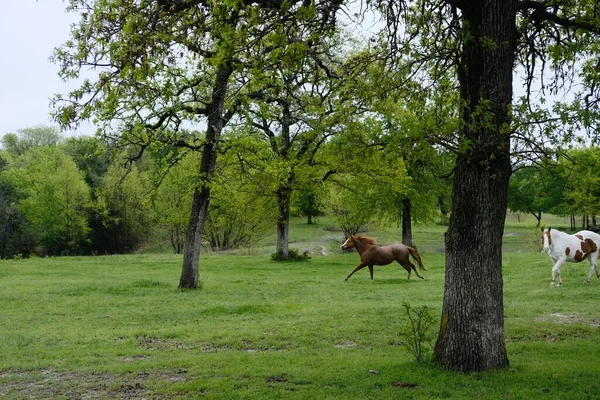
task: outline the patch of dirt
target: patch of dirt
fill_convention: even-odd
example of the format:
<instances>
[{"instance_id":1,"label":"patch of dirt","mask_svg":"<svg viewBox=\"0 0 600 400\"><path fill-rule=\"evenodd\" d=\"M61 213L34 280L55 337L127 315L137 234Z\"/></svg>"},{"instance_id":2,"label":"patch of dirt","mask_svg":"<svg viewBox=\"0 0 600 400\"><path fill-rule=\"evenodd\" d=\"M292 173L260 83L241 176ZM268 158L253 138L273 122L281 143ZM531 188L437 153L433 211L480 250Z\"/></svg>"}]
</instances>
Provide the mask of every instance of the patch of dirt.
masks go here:
<instances>
[{"instance_id":1,"label":"patch of dirt","mask_svg":"<svg viewBox=\"0 0 600 400\"><path fill-rule=\"evenodd\" d=\"M394 381L396 382L392 382L391 385L392 387L403 388L416 388L419 386L415 383L406 382L398 381Z\"/></svg>"},{"instance_id":2,"label":"patch of dirt","mask_svg":"<svg viewBox=\"0 0 600 400\"><path fill-rule=\"evenodd\" d=\"M579 324L588 325L594 327L600 327L600 321L594 318L590 318L580 314L576 313L553 313L548 317L544 317L546 316L536 318L539 321L548 321L555 322L563 324Z\"/></svg>"},{"instance_id":3,"label":"patch of dirt","mask_svg":"<svg viewBox=\"0 0 600 400\"><path fill-rule=\"evenodd\" d=\"M97 400L104 400L115 399L120 400L163 399L164 397L154 393L147 381L151 378L173 383L185 382L187 370L182 369L173 371L132 375L90 374L67 372L62 372L43 369L44 370L31 371L9 370L0 372L0 398L21 399L48 399L59 398Z\"/></svg>"},{"instance_id":4,"label":"patch of dirt","mask_svg":"<svg viewBox=\"0 0 600 400\"><path fill-rule=\"evenodd\" d=\"M352 341L348 341L350 342L337 343L333 346L336 348L351 348L356 346L356 343Z\"/></svg>"},{"instance_id":5,"label":"patch of dirt","mask_svg":"<svg viewBox=\"0 0 600 400\"><path fill-rule=\"evenodd\" d=\"M266 382L269 383L285 383L289 381L289 379L288 374L284 373L281 374L276 376L271 376L266 378Z\"/></svg>"}]
</instances>

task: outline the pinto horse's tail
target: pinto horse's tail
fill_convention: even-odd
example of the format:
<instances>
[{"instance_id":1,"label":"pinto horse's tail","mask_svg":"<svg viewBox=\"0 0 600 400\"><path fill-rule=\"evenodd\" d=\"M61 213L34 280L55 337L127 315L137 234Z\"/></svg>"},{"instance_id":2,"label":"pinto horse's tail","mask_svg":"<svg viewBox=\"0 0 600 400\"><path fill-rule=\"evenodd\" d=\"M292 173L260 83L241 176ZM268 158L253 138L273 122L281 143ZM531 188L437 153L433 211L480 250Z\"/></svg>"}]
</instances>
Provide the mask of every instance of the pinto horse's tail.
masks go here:
<instances>
[{"instance_id":1,"label":"pinto horse's tail","mask_svg":"<svg viewBox=\"0 0 600 400\"><path fill-rule=\"evenodd\" d=\"M420 269L422 270L426 270L424 266L423 265L420 255L416 249L416 248L411 247L407 246L408 250L410 254L413 258L418 264Z\"/></svg>"}]
</instances>

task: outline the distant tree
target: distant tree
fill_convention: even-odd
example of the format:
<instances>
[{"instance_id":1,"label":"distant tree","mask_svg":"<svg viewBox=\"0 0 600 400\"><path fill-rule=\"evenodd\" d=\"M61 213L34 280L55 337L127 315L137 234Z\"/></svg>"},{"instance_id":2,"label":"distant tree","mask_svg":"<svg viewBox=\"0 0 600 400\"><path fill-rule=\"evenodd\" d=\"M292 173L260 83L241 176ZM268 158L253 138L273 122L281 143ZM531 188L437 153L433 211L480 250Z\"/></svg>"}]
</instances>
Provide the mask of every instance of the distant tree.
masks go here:
<instances>
[{"instance_id":1,"label":"distant tree","mask_svg":"<svg viewBox=\"0 0 600 400\"><path fill-rule=\"evenodd\" d=\"M582 216L581 228L586 229L592 225L596 226L596 216L600 214L600 148L596 147L590 147L588 148L576 148L567 152L565 157L560 158L559 167L562 174L563 188L562 192L564 201L561 214L565 214L566 211L573 215L577 214Z\"/></svg>"},{"instance_id":2,"label":"distant tree","mask_svg":"<svg viewBox=\"0 0 600 400\"><path fill-rule=\"evenodd\" d=\"M296 197L294 204L300 213L307 218L307 224L310 225L314 223L314 218L321 214L321 210L322 206L318 195L315 190L306 190L300 192Z\"/></svg>"},{"instance_id":3,"label":"distant tree","mask_svg":"<svg viewBox=\"0 0 600 400\"><path fill-rule=\"evenodd\" d=\"M19 201L18 206L19 210L31 226L41 253L58 255L63 254L76 254L81 253L86 244L90 230L87 221L87 214L90 204L90 191L81 172L69 156L56 147L42 147L31 149L17 158L10 168L3 172L4 179L14 186Z\"/></svg>"},{"instance_id":4,"label":"distant tree","mask_svg":"<svg viewBox=\"0 0 600 400\"><path fill-rule=\"evenodd\" d=\"M396 152L390 151L383 145L383 140L386 135L383 124L377 119L368 119L347 125L345 133L339 135L328 144L326 152L330 165L335 166L336 173L327 180L331 188L328 204L346 235L353 234L377 222L393 220L397 221L398 212L401 208L401 201L409 191L410 179L403 159Z\"/></svg>"},{"instance_id":5,"label":"distant tree","mask_svg":"<svg viewBox=\"0 0 600 400\"><path fill-rule=\"evenodd\" d=\"M557 210L562 201L563 192L565 183L556 168L546 167L531 166L519 169L512 174L509 184L508 207L512 212L522 212L530 214L536 218L538 228L540 225L543 212L553 212L553 210Z\"/></svg>"},{"instance_id":6,"label":"distant tree","mask_svg":"<svg viewBox=\"0 0 600 400\"><path fill-rule=\"evenodd\" d=\"M150 194L152 190L148 173L148 167L143 165L143 160L125 166L120 158L116 158L110 166L96 194L96 202L94 208L96 224L101 224L101 229L94 230L94 239L92 245L92 251L96 253L128 253L138 248L152 233L152 220L150 203L151 199Z\"/></svg>"},{"instance_id":7,"label":"distant tree","mask_svg":"<svg viewBox=\"0 0 600 400\"><path fill-rule=\"evenodd\" d=\"M51 146L57 145L62 139L60 134L58 128L50 126L38 125L39 126L25 128L17 130L17 133L9 133L4 135L2 139L2 145L8 152L15 156L21 155L33 148Z\"/></svg>"},{"instance_id":8,"label":"distant tree","mask_svg":"<svg viewBox=\"0 0 600 400\"><path fill-rule=\"evenodd\" d=\"M11 258L19 255L26 257L32 252L35 244L31 229L29 224L25 217L21 214L18 208L19 199L17 195L15 186L4 178L2 172L9 167L6 155L0 152L0 258Z\"/></svg>"},{"instance_id":9,"label":"distant tree","mask_svg":"<svg viewBox=\"0 0 600 400\"><path fill-rule=\"evenodd\" d=\"M101 185L103 177L107 173L111 160L111 156L104 143L95 137L90 137L83 136L79 137L70 137L61 142L61 148L71 157L78 167L85 175L85 179L91 189L95 189Z\"/></svg>"}]
</instances>

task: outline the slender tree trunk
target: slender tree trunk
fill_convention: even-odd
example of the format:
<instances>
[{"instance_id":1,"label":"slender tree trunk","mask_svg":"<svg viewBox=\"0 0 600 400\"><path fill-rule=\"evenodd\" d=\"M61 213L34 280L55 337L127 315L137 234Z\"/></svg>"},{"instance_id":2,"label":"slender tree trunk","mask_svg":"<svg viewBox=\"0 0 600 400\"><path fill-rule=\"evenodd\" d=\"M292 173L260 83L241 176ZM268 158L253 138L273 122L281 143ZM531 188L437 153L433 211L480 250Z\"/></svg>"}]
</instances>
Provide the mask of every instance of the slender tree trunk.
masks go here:
<instances>
[{"instance_id":1,"label":"slender tree trunk","mask_svg":"<svg viewBox=\"0 0 600 400\"><path fill-rule=\"evenodd\" d=\"M280 187L276 193L278 209L277 232L276 252L280 260L281 259L289 259L289 225L290 213L291 191L290 187Z\"/></svg>"},{"instance_id":2,"label":"slender tree trunk","mask_svg":"<svg viewBox=\"0 0 600 400\"><path fill-rule=\"evenodd\" d=\"M411 202L409 198L402 199L402 243L408 246L413 247L412 238L412 231L411 206Z\"/></svg>"},{"instance_id":3,"label":"slender tree trunk","mask_svg":"<svg viewBox=\"0 0 600 400\"><path fill-rule=\"evenodd\" d=\"M460 130L461 148L469 149L458 155L454 177L452 210L449 228L446 235L446 272L443 307L440 331L435 348L435 357L441 366L455 371L468 372L509 367L504 332L502 262L502 239L505 220L510 169L509 110L512 99L512 76L516 38L515 24L517 0L483 0L478 2L461 2L462 17L467 29L459 71L459 78L464 124Z\"/></svg>"},{"instance_id":4,"label":"slender tree trunk","mask_svg":"<svg viewBox=\"0 0 600 400\"><path fill-rule=\"evenodd\" d=\"M218 69L213 90L211 102L208 115L205 141L202 147L202 158L199 172L202 182L195 188L189 223L186 236L183 254L183 264L179 288L197 288L199 276L199 257L203 231L208 209L210 192L210 183L213 177L217 158L217 144L225 123L223 112L228 81L233 69L228 63L224 63Z\"/></svg>"}]
</instances>

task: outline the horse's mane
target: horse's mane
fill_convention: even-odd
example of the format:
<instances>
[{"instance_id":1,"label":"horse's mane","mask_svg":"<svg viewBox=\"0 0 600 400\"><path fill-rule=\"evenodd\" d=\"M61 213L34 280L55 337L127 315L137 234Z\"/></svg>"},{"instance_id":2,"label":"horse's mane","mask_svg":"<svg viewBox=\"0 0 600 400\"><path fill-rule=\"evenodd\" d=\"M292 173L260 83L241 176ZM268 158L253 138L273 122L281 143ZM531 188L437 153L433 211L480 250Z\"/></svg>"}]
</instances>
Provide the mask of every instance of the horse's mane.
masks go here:
<instances>
[{"instance_id":1,"label":"horse's mane","mask_svg":"<svg viewBox=\"0 0 600 400\"><path fill-rule=\"evenodd\" d=\"M375 239L368 237L366 237L361 235L357 235L353 237L359 241L372 245L377 245L377 243Z\"/></svg>"}]
</instances>

